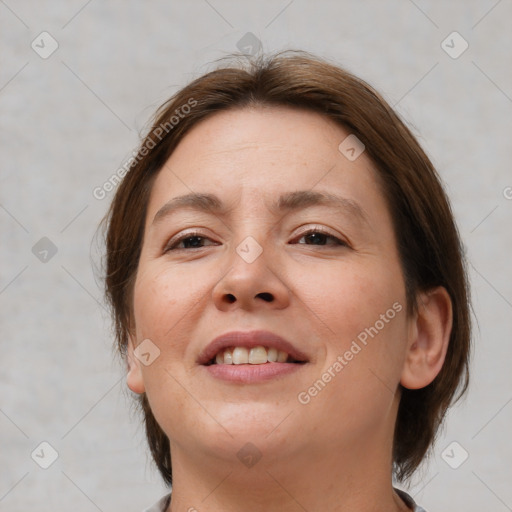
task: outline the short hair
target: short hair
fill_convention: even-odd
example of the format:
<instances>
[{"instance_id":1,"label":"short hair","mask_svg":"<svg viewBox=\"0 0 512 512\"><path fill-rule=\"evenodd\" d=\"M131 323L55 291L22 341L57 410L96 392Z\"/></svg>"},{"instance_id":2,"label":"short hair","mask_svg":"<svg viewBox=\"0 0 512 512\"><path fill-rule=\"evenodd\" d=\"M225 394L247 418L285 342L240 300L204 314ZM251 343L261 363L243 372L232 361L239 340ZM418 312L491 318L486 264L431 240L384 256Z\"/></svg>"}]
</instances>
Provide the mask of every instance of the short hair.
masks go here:
<instances>
[{"instance_id":1,"label":"short hair","mask_svg":"<svg viewBox=\"0 0 512 512\"><path fill-rule=\"evenodd\" d=\"M133 313L133 289L142 245L147 208L154 179L180 141L192 127L216 112L260 106L287 106L316 112L332 120L358 138L365 146L365 152L376 168L380 187L391 215L404 279L408 314L418 311L417 293L439 286L445 287L452 301L453 321L445 362L437 377L423 389L407 389L402 386L393 439L393 471L396 479L402 481L411 476L431 448L449 406L463 395L468 386L471 329L469 289L465 256L449 201L436 170L412 133L379 93L364 81L324 58L302 51L288 50L251 59L236 59L204 74L179 90L157 110L152 123L115 194L104 222L106 229L106 264L105 291L112 313L117 344L120 354L125 357ZM147 440L156 465L166 483L172 484L172 470L169 440L153 415L144 392L138 397L144 417Z\"/></svg>"}]
</instances>

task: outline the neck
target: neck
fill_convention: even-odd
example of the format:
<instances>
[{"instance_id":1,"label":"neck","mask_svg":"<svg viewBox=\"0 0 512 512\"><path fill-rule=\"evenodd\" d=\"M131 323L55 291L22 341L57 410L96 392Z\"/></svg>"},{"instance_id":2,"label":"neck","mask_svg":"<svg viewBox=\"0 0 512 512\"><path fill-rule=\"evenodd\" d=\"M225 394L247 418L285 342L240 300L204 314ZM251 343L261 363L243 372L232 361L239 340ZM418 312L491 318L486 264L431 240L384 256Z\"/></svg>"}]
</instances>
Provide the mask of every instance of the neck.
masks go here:
<instances>
[{"instance_id":1,"label":"neck","mask_svg":"<svg viewBox=\"0 0 512 512\"><path fill-rule=\"evenodd\" d=\"M396 512L409 510L393 490L391 479L391 451L389 446L384 447L375 442L377 451L369 448L371 443L366 442L360 446L345 450L341 447L320 453L317 446L312 449L303 449L288 457L273 457L271 453L264 453L260 460L251 467L247 467L237 459L208 456L204 453L183 453L179 446L173 446L173 487L171 504L169 512L199 512L205 510L209 512L266 512L270 511L295 512L315 510L353 512Z\"/></svg>"}]
</instances>

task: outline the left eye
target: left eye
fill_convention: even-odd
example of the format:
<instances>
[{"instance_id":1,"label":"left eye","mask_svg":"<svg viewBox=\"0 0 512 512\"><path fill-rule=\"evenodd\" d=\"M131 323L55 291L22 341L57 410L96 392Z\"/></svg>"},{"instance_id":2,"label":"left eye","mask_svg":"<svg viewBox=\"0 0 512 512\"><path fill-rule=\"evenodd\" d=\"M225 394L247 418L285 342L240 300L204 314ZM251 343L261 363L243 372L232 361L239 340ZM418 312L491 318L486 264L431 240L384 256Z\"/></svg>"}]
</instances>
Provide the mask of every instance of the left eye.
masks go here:
<instances>
[{"instance_id":1,"label":"left eye","mask_svg":"<svg viewBox=\"0 0 512 512\"><path fill-rule=\"evenodd\" d=\"M303 239L311 241L311 244L304 244L307 245L339 245L346 246L347 244L338 238L334 236L323 230L317 228L308 231L302 234L298 240L302 240ZM330 244L325 243L328 238L334 242Z\"/></svg>"}]
</instances>

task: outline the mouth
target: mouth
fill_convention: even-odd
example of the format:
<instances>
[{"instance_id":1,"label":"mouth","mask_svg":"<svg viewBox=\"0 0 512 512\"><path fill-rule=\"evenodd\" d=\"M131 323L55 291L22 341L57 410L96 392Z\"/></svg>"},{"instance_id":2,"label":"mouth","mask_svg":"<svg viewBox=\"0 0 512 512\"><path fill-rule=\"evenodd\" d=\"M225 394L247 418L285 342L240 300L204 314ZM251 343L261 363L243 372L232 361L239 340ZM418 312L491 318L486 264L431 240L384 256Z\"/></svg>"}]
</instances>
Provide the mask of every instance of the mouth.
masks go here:
<instances>
[{"instance_id":1,"label":"mouth","mask_svg":"<svg viewBox=\"0 0 512 512\"><path fill-rule=\"evenodd\" d=\"M220 364L227 365L240 365L244 364L255 365L259 365L269 363L292 363L303 364L307 361L296 360L286 352L273 347L267 347L259 345L249 349L243 346L231 347L220 350L206 365Z\"/></svg>"},{"instance_id":2,"label":"mouth","mask_svg":"<svg viewBox=\"0 0 512 512\"><path fill-rule=\"evenodd\" d=\"M237 331L227 333L216 338L200 353L197 362L208 370L211 376L225 380L249 383L286 375L299 369L309 362L309 357L290 342L279 336L268 331L253 331L247 332Z\"/></svg>"}]
</instances>

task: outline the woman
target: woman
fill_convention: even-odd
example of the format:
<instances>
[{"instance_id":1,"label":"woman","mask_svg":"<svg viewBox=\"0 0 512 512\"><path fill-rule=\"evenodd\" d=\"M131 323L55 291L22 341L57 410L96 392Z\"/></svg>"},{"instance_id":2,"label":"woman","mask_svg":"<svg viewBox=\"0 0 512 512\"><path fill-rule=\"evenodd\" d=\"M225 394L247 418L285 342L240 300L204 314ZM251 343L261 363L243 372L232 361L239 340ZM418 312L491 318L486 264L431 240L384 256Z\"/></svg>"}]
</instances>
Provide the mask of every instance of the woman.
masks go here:
<instances>
[{"instance_id":1,"label":"woman","mask_svg":"<svg viewBox=\"0 0 512 512\"><path fill-rule=\"evenodd\" d=\"M108 216L106 292L112 306L118 345L127 363L127 386L139 395L150 449L160 473L173 490L150 511L390 511L421 510L408 495L392 486L392 476L401 482L413 473L427 453L449 405L467 389L470 341L469 294L461 243L447 198L432 164L401 120L371 87L339 67L304 52L286 52L243 65L239 63L212 71L190 83L163 105L117 191Z\"/></svg>"}]
</instances>

